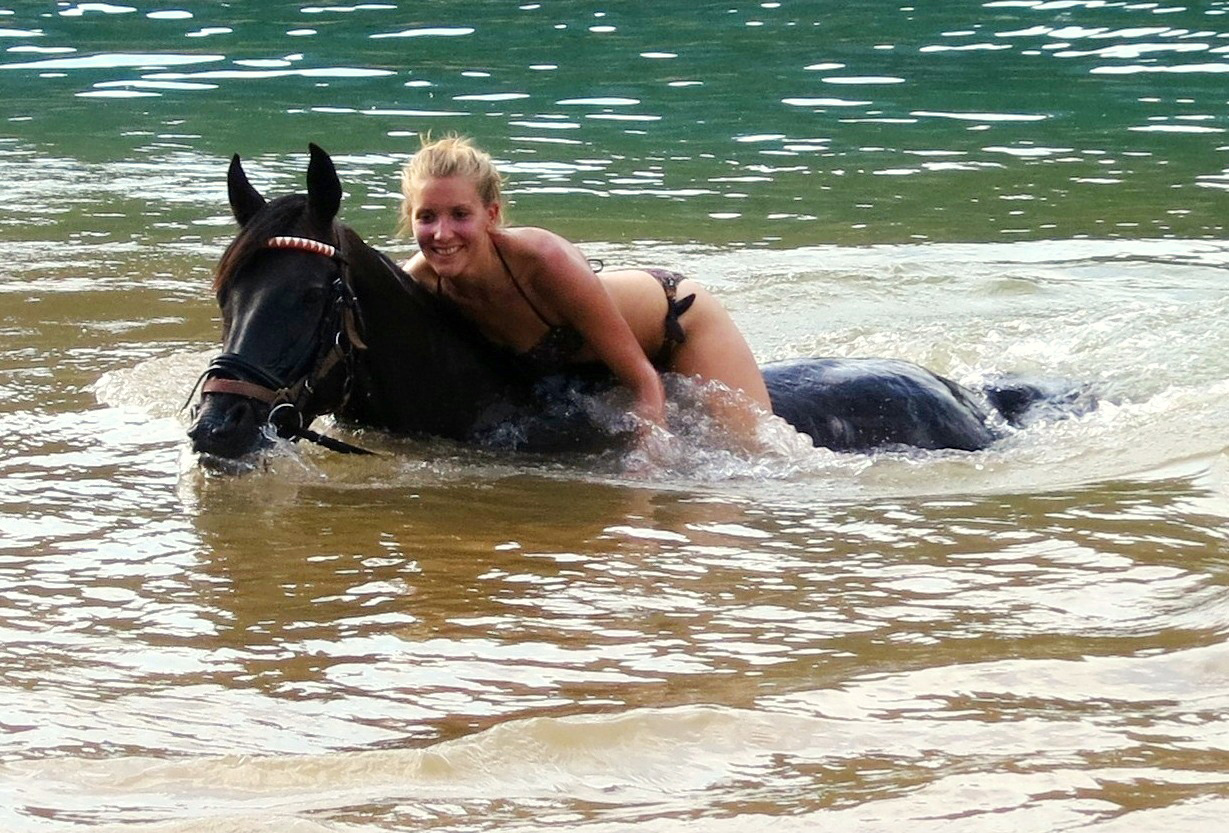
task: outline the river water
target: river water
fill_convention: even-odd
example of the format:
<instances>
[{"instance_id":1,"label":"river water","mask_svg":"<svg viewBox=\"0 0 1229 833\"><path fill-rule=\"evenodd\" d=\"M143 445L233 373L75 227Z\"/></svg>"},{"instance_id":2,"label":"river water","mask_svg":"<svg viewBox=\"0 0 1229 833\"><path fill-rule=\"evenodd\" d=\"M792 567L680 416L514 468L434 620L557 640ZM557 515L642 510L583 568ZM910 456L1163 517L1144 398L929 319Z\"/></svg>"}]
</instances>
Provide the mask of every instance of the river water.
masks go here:
<instances>
[{"instance_id":1,"label":"river water","mask_svg":"<svg viewBox=\"0 0 1229 833\"><path fill-rule=\"evenodd\" d=\"M0 830L233 831L899 831L1214 831L1229 812L1229 433L1222 406L1229 394L1229 117L1229 3L1000 0L982 3L679 2L261 3L0 3ZM1103 401L1092 414L1028 426L981 453L829 454L779 431L772 450L750 458L700 423L682 432L665 466L614 457L514 457L436 441L325 427L389 453L373 461L287 446L241 477L205 474L186 448L181 404L218 341L209 272L233 232L225 201L225 163L235 151L268 194L300 189L309 140L332 151L347 189L342 218L398 258L413 251L396 233L397 171L425 131L473 134L506 168L512 221L554 227L607 263L675 267L701 278L726 302L763 361L805 355L900 356L970 384L1004 370L1088 381Z\"/></svg>"}]
</instances>

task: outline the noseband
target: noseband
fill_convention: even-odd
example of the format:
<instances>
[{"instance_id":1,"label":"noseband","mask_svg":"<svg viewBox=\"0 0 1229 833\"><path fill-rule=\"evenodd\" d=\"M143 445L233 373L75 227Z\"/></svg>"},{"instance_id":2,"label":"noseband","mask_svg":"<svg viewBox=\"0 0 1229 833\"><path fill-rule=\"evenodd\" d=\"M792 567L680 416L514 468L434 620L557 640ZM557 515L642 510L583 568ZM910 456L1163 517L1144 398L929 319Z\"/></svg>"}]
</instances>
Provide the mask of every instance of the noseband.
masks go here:
<instances>
[{"instance_id":1,"label":"noseband","mask_svg":"<svg viewBox=\"0 0 1229 833\"><path fill-rule=\"evenodd\" d=\"M333 259L341 265L342 273L333 283L335 315L326 314L321 326L322 332L332 318L338 319L331 346L319 354L312 369L295 383L285 384L278 377L235 353L223 353L214 358L202 376L201 392L236 395L261 402L269 407L267 421L280 435L293 441L302 438L342 453L369 454L373 452L310 430L304 423L304 409L318 385L340 366L350 367L355 351L367 349L360 333L357 301L346 277L347 263L335 246L307 238L290 236L279 236L268 239L264 248L299 250ZM279 416L284 410L297 419L297 425L278 425ZM347 372L347 387L342 402L348 397L351 373Z\"/></svg>"}]
</instances>

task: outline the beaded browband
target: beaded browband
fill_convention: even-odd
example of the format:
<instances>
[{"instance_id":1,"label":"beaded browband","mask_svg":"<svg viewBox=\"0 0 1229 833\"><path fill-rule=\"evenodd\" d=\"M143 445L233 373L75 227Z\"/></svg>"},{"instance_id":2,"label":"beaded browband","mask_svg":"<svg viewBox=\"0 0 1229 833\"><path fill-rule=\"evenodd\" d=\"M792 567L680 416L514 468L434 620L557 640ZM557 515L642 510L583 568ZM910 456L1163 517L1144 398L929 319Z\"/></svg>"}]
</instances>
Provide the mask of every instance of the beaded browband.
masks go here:
<instances>
[{"instance_id":1,"label":"beaded browband","mask_svg":"<svg viewBox=\"0 0 1229 833\"><path fill-rule=\"evenodd\" d=\"M277 236L269 239L266 244L267 248L284 249L296 249L333 258L337 257L337 249L331 245L307 238L291 236Z\"/></svg>"}]
</instances>

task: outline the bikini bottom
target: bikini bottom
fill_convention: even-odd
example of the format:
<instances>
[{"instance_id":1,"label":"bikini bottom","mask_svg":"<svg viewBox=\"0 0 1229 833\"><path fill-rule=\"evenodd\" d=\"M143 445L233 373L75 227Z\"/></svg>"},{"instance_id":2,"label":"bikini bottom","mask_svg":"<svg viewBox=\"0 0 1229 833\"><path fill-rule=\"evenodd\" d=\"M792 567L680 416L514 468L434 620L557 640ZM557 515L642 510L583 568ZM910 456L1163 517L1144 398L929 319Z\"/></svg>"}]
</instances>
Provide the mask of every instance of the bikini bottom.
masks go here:
<instances>
[{"instance_id":1,"label":"bikini bottom","mask_svg":"<svg viewBox=\"0 0 1229 833\"><path fill-rule=\"evenodd\" d=\"M679 319L692 306L696 297L694 292L682 298L676 298L678 285L686 278L676 272L655 268L644 269L661 284L667 298L667 309L664 320L664 342L654 361L655 365L661 368L668 364L675 345L684 343L687 338Z\"/></svg>"}]
</instances>

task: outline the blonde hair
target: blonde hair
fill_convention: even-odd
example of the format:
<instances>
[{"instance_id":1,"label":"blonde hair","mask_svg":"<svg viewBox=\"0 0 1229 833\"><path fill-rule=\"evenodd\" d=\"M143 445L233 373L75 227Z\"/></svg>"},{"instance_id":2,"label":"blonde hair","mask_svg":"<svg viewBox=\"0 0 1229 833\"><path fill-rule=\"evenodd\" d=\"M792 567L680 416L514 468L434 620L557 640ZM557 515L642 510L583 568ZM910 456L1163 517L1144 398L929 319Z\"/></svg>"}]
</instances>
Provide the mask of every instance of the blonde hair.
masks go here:
<instances>
[{"instance_id":1,"label":"blonde hair","mask_svg":"<svg viewBox=\"0 0 1229 833\"><path fill-rule=\"evenodd\" d=\"M408 232L412 227L412 204L414 194L425 181L438 178L463 177L473 182L484 205L501 202L502 179L489 154L481 150L468 137L452 134L433 141L428 133L421 137L421 147L403 168L401 175L401 190L403 197L400 214L402 233Z\"/></svg>"}]
</instances>

